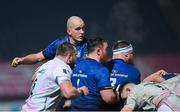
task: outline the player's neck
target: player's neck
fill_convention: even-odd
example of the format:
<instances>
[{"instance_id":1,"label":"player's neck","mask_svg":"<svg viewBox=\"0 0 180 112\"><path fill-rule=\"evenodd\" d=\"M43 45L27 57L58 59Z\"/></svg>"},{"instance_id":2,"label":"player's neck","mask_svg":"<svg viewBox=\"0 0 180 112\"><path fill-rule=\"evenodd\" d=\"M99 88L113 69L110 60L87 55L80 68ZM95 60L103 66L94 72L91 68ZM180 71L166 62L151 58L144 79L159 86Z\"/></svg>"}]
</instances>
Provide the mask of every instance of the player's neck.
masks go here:
<instances>
[{"instance_id":1,"label":"player's neck","mask_svg":"<svg viewBox=\"0 0 180 112\"><path fill-rule=\"evenodd\" d=\"M112 58L113 59L121 59L125 61L125 60L124 56L117 55L113 55Z\"/></svg>"},{"instance_id":2,"label":"player's neck","mask_svg":"<svg viewBox=\"0 0 180 112\"><path fill-rule=\"evenodd\" d=\"M66 57L61 56L57 56L55 57L61 60L65 63L68 64L68 58Z\"/></svg>"},{"instance_id":3,"label":"player's neck","mask_svg":"<svg viewBox=\"0 0 180 112\"><path fill-rule=\"evenodd\" d=\"M79 42L75 41L71 36L70 39L70 43L74 45L78 43Z\"/></svg>"},{"instance_id":4,"label":"player's neck","mask_svg":"<svg viewBox=\"0 0 180 112\"><path fill-rule=\"evenodd\" d=\"M94 54L89 54L88 53L87 58L93 59L99 62L100 62L100 58Z\"/></svg>"}]
</instances>

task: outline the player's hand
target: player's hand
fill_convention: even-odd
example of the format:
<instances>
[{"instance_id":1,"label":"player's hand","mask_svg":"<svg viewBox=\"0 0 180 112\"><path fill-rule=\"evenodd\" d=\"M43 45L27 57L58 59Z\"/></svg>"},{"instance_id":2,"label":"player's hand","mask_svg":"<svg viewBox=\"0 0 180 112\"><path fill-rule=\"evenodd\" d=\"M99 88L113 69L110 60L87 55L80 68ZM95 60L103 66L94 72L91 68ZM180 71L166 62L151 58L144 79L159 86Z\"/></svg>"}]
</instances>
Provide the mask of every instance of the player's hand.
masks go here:
<instances>
[{"instance_id":1,"label":"player's hand","mask_svg":"<svg viewBox=\"0 0 180 112\"><path fill-rule=\"evenodd\" d=\"M163 70L159 70L153 74L152 77L155 82L160 82L164 81L164 78L162 78L162 74L163 75L167 74L167 72Z\"/></svg>"},{"instance_id":2,"label":"player's hand","mask_svg":"<svg viewBox=\"0 0 180 112\"><path fill-rule=\"evenodd\" d=\"M155 73L160 76L165 75L168 73L164 70L159 70Z\"/></svg>"},{"instance_id":3,"label":"player's hand","mask_svg":"<svg viewBox=\"0 0 180 112\"><path fill-rule=\"evenodd\" d=\"M158 71L150 75L143 80L143 82L159 82L157 83L164 81L164 77L163 79L162 75L166 75L168 73L164 70L158 70Z\"/></svg>"},{"instance_id":4,"label":"player's hand","mask_svg":"<svg viewBox=\"0 0 180 112\"><path fill-rule=\"evenodd\" d=\"M65 100L63 107L64 108L70 108L71 104L71 100Z\"/></svg>"},{"instance_id":5,"label":"player's hand","mask_svg":"<svg viewBox=\"0 0 180 112\"><path fill-rule=\"evenodd\" d=\"M89 94L89 91L87 87L85 86L80 87L79 89L82 93L82 94L86 96L87 95Z\"/></svg>"},{"instance_id":6,"label":"player's hand","mask_svg":"<svg viewBox=\"0 0 180 112\"><path fill-rule=\"evenodd\" d=\"M15 57L12 62L11 65L13 67L15 67L20 64L23 60L22 58L16 57Z\"/></svg>"}]
</instances>

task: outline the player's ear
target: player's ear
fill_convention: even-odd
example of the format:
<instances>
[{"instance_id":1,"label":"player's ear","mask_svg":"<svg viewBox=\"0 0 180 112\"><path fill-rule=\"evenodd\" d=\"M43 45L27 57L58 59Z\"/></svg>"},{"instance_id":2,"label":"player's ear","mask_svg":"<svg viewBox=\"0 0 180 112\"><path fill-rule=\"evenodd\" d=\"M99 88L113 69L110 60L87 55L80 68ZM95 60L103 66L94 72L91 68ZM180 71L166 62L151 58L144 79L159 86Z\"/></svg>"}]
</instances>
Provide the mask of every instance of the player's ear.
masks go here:
<instances>
[{"instance_id":1,"label":"player's ear","mask_svg":"<svg viewBox=\"0 0 180 112\"><path fill-rule=\"evenodd\" d=\"M125 57L128 58L129 56L129 54L125 54Z\"/></svg>"},{"instance_id":2,"label":"player's ear","mask_svg":"<svg viewBox=\"0 0 180 112\"><path fill-rule=\"evenodd\" d=\"M67 33L70 35L71 35L71 31L68 27L67 29Z\"/></svg>"},{"instance_id":3,"label":"player's ear","mask_svg":"<svg viewBox=\"0 0 180 112\"><path fill-rule=\"evenodd\" d=\"M69 53L67 53L66 57L67 63L71 63L70 62L72 58L71 54Z\"/></svg>"},{"instance_id":4,"label":"player's ear","mask_svg":"<svg viewBox=\"0 0 180 112\"><path fill-rule=\"evenodd\" d=\"M129 53L125 55L127 62L130 58L130 54Z\"/></svg>"},{"instance_id":5,"label":"player's ear","mask_svg":"<svg viewBox=\"0 0 180 112\"><path fill-rule=\"evenodd\" d=\"M98 56L101 55L102 50L99 48L97 48L97 54Z\"/></svg>"}]
</instances>

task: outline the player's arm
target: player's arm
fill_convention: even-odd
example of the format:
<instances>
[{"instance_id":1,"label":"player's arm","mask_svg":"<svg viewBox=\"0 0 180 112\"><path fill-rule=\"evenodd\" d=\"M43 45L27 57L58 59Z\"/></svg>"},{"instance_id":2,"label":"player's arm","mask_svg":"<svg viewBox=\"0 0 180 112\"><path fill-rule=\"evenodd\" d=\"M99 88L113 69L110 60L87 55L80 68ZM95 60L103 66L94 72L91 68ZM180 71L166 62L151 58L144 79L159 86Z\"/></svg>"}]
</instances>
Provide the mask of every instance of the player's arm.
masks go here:
<instances>
[{"instance_id":1,"label":"player's arm","mask_svg":"<svg viewBox=\"0 0 180 112\"><path fill-rule=\"evenodd\" d=\"M133 92L135 91L132 92L129 94L127 92L126 95L123 96L126 96L128 94L127 99L125 97L126 100L125 104L121 111L124 112L128 112L126 111L131 112L135 109L135 108L137 105L137 101L135 101L139 98L137 98L139 95L137 91ZM140 97L142 97L141 95ZM122 93L123 93L123 92L122 91ZM121 95L121 97L122 97L122 96Z\"/></svg>"},{"instance_id":2,"label":"player's arm","mask_svg":"<svg viewBox=\"0 0 180 112\"><path fill-rule=\"evenodd\" d=\"M108 104L112 104L116 102L117 100L116 95L112 88L110 81L110 76L109 72L107 68L103 68L99 70L97 74L101 74L102 75L97 75L98 84L97 84L100 90L100 93L103 100Z\"/></svg>"},{"instance_id":3,"label":"player's arm","mask_svg":"<svg viewBox=\"0 0 180 112\"><path fill-rule=\"evenodd\" d=\"M11 64L14 68L15 67L21 64L33 64L44 60L45 58L42 52L42 51L37 53L26 55L28 56L20 57L15 57L12 62Z\"/></svg>"},{"instance_id":4,"label":"player's arm","mask_svg":"<svg viewBox=\"0 0 180 112\"><path fill-rule=\"evenodd\" d=\"M45 59L53 59L56 53L57 44L58 45L60 45L56 43L58 43L58 39L53 42L47 47L42 51L41 51L37 53L30 54L26 56L22 57L18 57L14 58L11 65L14 67L15 67L21 64L33 64L44 60Z\"/></svg>"},{"instance_id":5,"label":"player's arm","mask_svg":"<svg viewBox=\"0 0 180 112\"><path fill-rule=\"evenodd\" d=\"M84 86L83 86L78 89L76 89L76 88L72 86L72 84L70 80L67 80L63 81L60 85L61 92L62 92L64 97L68 99L72 99L82 95L88 95L88 88Z\"/></svg>"},{"instance_id":6,"label":"player's arm","mask_svg":"<svg viewBox=\"0 0 180 112\"><path fill-rule=\"evenodd\" d=\"M125 106L120 110L123 112L133 112L133 109Z\"/></svg>"},{"instance_id":7,"label":"player's arm","mask_svg":"<svg viewBox=\"0 0 180 112\"><path fill-rule=\"evenodd\" d=\"M167 72L163 70L158 70L158 71L152 74L145 78L142 82L160 82L164 81L164 78L161 76L167 74Z\"/></svg>"},{"instance_id":8,"label":"player's arm","mask_svg":"<svg viewBox=\"0 0 180 112\"><path fill-rule=\"evenodd\" d=\"M117 101L116 96L112 89L103 89L105 90L101 90L100 93L103 100L108 104L112 104L116 102Z\"/></svg>"}]
</instances>

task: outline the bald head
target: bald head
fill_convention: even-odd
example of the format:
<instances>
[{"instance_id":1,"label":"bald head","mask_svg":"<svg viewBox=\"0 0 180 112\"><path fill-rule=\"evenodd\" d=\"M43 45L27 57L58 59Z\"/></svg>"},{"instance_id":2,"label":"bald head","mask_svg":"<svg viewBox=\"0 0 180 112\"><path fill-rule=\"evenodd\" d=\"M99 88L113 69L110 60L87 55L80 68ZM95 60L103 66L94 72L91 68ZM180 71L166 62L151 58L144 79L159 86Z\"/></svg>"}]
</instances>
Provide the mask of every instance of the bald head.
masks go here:
<instances>
[{"instance_id":1,"label":"bald head","mask_svg":"<svg viewBox=\"0 0 180 112\"><path fill-rule=\"evenodd\" d=\"M126 99L131 91L133 90L136 84L132 83L124 83L126 84L122 84L120 87L119 91L121 99Z\"/></svg>"},{"instance_id":2,"label":"bald head","mask_svg":"<svg viewBox=\"0 0 180 112\"><path fill-rule=\"evenodd\" d=\"M84 37L85 30L85 26L84 22L80 17L76 16L72 16L68 19L67 24L67 33L69 34L70 38L70 42L71 44L75 44L83 41Z\"/></svg>"},{"instance_id":3,"label":"bald head","mask_svg":"<svg viewBox=\"0 0 180 112\"><path fill-rule=\"evenodd\" d=\"M67 21L67 28L72 28L78 25L83 24L84 26L84 21L82 20L83 19L77 16L71 16Z\"/></svg>"}]
</instances>

